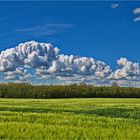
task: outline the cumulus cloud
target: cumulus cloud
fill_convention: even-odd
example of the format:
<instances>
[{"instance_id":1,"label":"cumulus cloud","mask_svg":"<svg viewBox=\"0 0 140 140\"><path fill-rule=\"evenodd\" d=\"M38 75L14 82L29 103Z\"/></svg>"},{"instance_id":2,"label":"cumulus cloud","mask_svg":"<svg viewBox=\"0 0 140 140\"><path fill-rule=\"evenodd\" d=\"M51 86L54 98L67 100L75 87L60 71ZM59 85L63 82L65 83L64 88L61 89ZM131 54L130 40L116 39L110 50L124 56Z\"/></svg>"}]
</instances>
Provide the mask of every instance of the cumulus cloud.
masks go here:
<instances>
[{"instance_id":1,"label":"cumulus cloud","mask_svg":"<svg viewBox=\"0 0 140 140\"><path fill-rule=\"evenodd\" d=\"M137 80L140 76L140 68L138 63L130 61L125 58L120 58L117 62L119 68L114 71L111 70L110 66L109 66L105 63L102 61L87 57L81 57L73 55L70 55L60 54L58 48L49 43L39 43L35 41L31 41L23 43L22 43L15 47L16 48L5 49L7 50L1 52L0 55L0 73L3 73L4 77L5 80L28 81L33 82L31 81L36 81L45 80L49 83L48 81L51 79L58 81L69 83L75 82L98 83L109 83L110 80Z\"/></svg>"},{"instance_id":2,"label":"cumulus cloud","mask_svg":"<svg viewBox=\"0 0 140 140\"><path fill-rule=\"evenodd\" d=\"M130 79L136 79L139 75L140 77L140 70L139 63L134 62L130 61L125 58L119 58L121 59L117 60L117 64L121 67L115 71L110 77L111 77L115 79L128 79L132 80Z\"/></svg>"},{"instance_id":3,"label":"cumulus cloud","mask_svg":"<svg viewBox=\"0 0 140 140\"><path fill-rule=\"evenodd\" d=\"M108 76L111 72L111 71L110 67L105 64L105 63L101 61L97 61L92 58L83 57L79 57L72 55L69 56L67 55L62 54L57 57L57 60L55 60L52 62L52 66L48 69L48 72L52 73L56 72L64 74L68 73L69 74L74 75L72 74L88 75L97 76L102 78L103 77ZM102 74L97 74L97 72L99 72Z\"/></svg>"},{"instance_id":4,"label":"cumulus cloud","mask_svg":"<svg viewBox=\"0 0 140 140\"><path fill-rule=\"evenodd\" d=\"M17 67L15 71L8 71L4 72L5 77L3 78L6 80L17 80L26 81L28 77L29 78L33 76L31 74L27 72L27 70L21 67L18 67L18 69Z\"/></svg>"},{"instance_id":5,"label":"cumulus cloud","mask_svg":"<svg viewBox=\"0 0 140 140\"><path fill-rule=\"evenodd\" d=\"M40 43L33 41L29 42L28 42L20 44L17 47L9 49L6 50L1 52L0 57L0 71L13 71L17 68L21 66L22 67L27 65L33 68L39 68L44 66L45 68L49 68L51 64L51 63L55 58L56 60L57 53L58 55L59 50L58 48L54 48L51 44L44 43Z\"/></svg>"},{"instance_id":6,"label":"cumulus cloud","mask_svg":"<svg viewBox=\"0 0 140 140\"><path fill-rule=\"evenodd\" d=\"M72 55L68 56L69 55L59 54L59 50L57 47L53 47L51 44L47 43L39 43L35 41L32 41L28 42L22 43L15 47L16 48L11 48L1 52L0 55L0 70L1 72L5 72L7 76L6 79L13 79L14 77L17 73L21 75L24 73L25 75L25 70L27 67L35 70L37 75L38 74L43 75L50 74L54 74L64 76L64 77L68 75L73 76L74 74L85 75L90 75L94 77L103 78L107 76L111 73L111 71L110 67L103 62L101 61L97 61L92 58L84 57L80 57Z\"/></svg>"}]
</instances>

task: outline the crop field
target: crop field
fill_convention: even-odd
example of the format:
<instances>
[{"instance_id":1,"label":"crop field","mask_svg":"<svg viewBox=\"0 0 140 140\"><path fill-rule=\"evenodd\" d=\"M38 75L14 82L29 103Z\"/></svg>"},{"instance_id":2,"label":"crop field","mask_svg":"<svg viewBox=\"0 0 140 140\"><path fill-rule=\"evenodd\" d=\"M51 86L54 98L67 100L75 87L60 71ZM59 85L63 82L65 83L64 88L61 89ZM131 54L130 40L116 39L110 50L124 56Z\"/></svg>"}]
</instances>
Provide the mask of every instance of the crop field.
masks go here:
<instances>
[{"instance_id":1,"label":"crop field","mask_svg":"<svg viewBox=\"0 0 140 140\"><path fill-rule=\"evenodd\" d=\"M122 98L124 99L118 98L119 99L111 98L88 98L86 99L0 99L0 139L140 139L140 99L130 99Z\"/></svg>"}]
</instances>

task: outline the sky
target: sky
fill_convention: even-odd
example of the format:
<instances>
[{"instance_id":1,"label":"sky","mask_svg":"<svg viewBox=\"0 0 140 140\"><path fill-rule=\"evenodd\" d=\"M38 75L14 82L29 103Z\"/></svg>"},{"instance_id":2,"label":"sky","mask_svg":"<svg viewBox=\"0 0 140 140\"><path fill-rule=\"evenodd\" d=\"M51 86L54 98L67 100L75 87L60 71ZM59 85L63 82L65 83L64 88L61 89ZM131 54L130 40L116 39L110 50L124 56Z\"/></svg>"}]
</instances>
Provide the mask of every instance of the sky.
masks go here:
<instances>
[{"instance_id":1,"label":"sky","mask_svg":"<svg viewBox=\"0 0 140 140\"><path fill-rule=\"evenodd\" d=\"M140 48L139 46L140 42L140 2L136 1L135 2L129 1L119 1L101 2L94 1L60 2L61 1L53 2L44 2L46 1L38 2L27 1L21 2L10 2L0 2L0 52L1 50L0 59L0 70L1 82L21 81L34 82L42 84L54 83L63 84L77 82L83 82L97 84L111 84L114 80L119 82L120 84L125 83L124 85L132 84L132 86L139 86L140 81L139 78L140 74L139 70L140 54L139 56ZM48 54L48 50L44 50L44 52L38 52L38 50L45 46L39 43L45 43L46 48L50 49L51 47L52 58L46 58ZM19 51L21 47L25 49L26 55L20 52ZM10 48L17 48L14 50L6 51ZM43 74L37 73L43 69ZM21 61L21 55L25 56ZM56 48L60 49L57 54ZM32 49L31 53L28 48ZM36 62L38 64L32 64ZM23 43L22 45L18 44Z\"/></svg>"}]
</instances>

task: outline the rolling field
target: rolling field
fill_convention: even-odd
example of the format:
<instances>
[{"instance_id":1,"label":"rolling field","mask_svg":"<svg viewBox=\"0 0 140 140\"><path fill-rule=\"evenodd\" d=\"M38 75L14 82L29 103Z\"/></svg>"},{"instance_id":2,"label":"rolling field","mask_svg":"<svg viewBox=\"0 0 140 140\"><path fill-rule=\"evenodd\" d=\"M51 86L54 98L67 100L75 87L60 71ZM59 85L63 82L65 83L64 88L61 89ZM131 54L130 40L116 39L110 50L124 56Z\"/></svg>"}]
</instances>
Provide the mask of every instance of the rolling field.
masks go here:
<instances>
[{"instance_id":1,"label":"rolling field","mask_svg":"<svg viewBox=\"0 0 140 140\"><path fill-rule=\"evenodd\" d=\"M0 139L124 139L140 139L140 99L121 99L97 98L91 99L86 99L0 99Z\"/></svg>"}]
</instances>

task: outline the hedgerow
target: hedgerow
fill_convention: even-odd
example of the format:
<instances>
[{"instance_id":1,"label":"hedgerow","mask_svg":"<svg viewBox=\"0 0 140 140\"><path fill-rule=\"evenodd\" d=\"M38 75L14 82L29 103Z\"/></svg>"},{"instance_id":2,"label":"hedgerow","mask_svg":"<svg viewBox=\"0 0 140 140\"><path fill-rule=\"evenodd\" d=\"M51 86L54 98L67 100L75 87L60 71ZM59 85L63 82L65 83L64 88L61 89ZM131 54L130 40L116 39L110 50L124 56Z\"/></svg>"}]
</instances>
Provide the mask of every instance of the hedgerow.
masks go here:
<instances>
[{"instance_id":1,"label":"hedgerow","mask_svg":"<svg viewBox=\"0 0 140 140\"><path fill-rule=\"evenodd\" d=\"M33 85L26 83L18 84L12 83L8 83L10 84L0 84L0 98L140 98L140 88L124 87L111 87L101 86L99 87L91 85L43 85L41 86L37 85Z\"/></svg>"}]
</instances>

